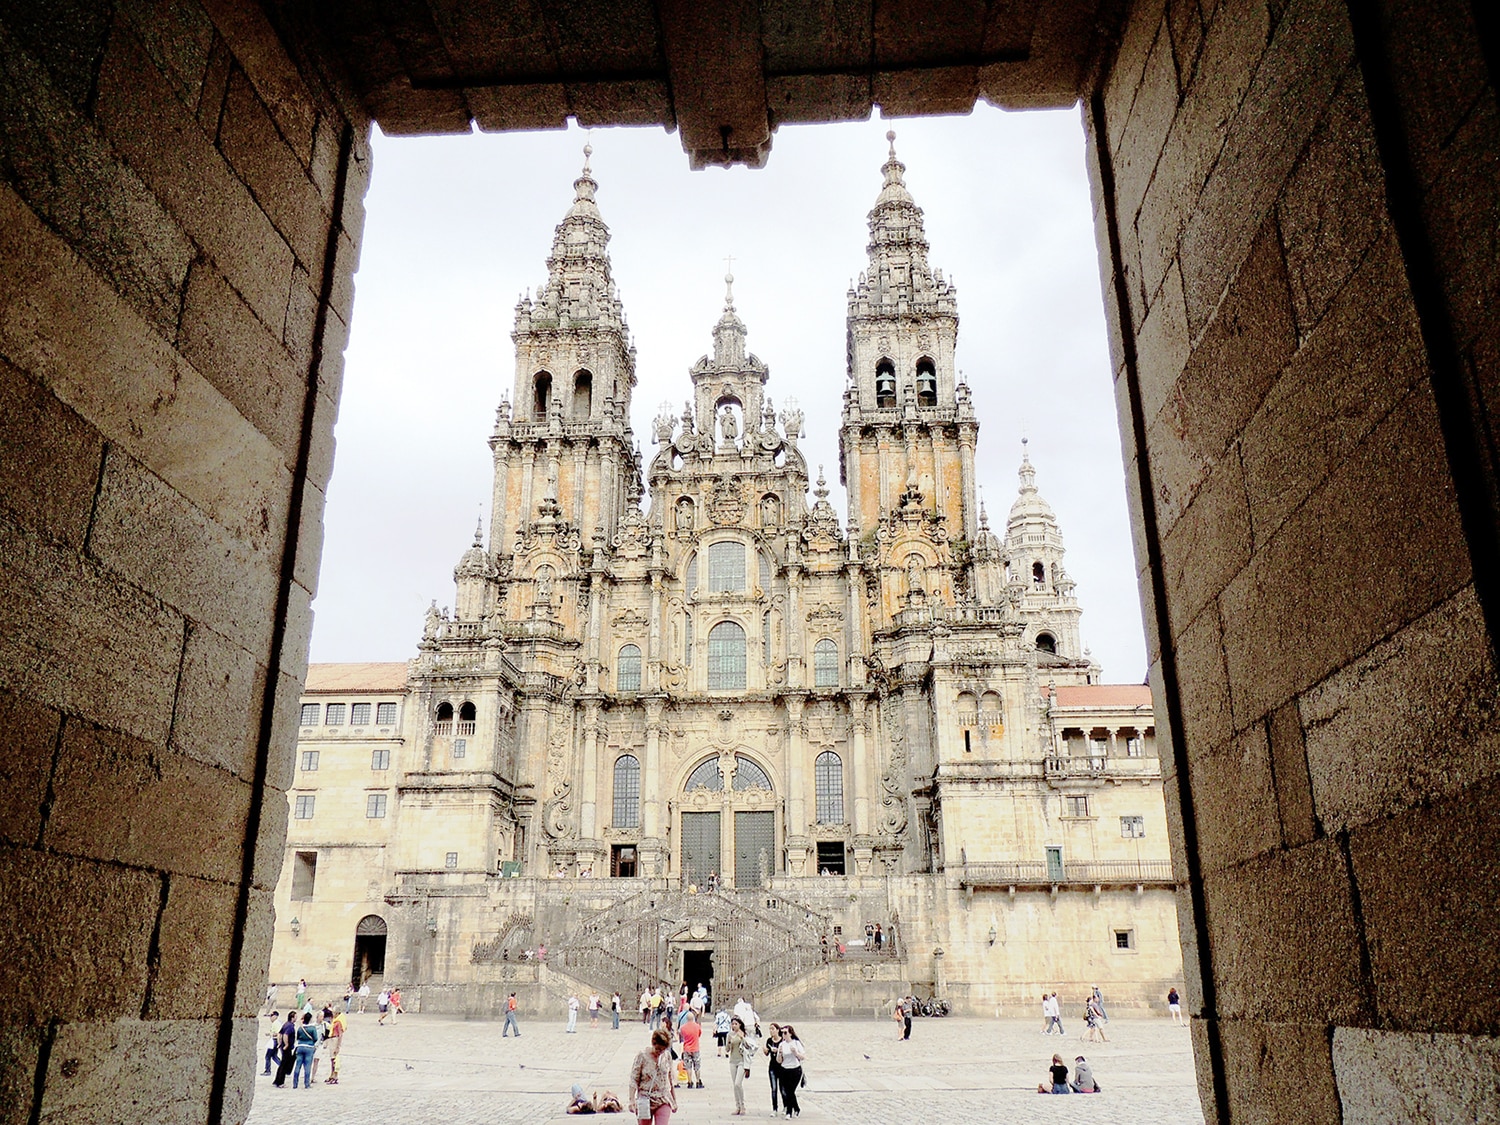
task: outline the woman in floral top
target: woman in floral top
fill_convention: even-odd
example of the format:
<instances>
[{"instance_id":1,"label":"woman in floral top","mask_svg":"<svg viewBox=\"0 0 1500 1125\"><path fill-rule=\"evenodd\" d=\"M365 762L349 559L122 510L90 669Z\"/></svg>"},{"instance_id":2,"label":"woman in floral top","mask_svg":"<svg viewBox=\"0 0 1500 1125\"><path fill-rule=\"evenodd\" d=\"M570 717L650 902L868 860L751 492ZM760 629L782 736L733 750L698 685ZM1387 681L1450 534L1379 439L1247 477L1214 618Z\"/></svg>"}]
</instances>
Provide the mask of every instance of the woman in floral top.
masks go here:
<instances>
[{"instance_id":1,"label":"woman in floral top","mask_svg":"<svg viewBox=\"0 0 1500 1125\"><path fill-rule=\"evenodd\" d=\"M650 1048L637 1054L631 1069L630 1091L639 1122L666 1125L677 1107L673 1083L672 1060L668 1050L672 1035L663 1027L652 1033ZM649 1102L649 1114L643 1116L641 1112L643 1099Z\"/></svg>"}]
</instances>

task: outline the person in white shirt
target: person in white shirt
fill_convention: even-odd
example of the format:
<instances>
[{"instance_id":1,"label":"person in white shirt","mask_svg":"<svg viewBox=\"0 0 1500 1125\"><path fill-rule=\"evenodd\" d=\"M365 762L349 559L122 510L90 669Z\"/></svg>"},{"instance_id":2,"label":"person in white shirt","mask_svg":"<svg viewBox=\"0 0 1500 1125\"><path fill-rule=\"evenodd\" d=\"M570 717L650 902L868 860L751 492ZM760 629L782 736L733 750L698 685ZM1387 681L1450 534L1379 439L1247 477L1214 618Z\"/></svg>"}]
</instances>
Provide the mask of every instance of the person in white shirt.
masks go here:
<instances>
[{"instance_id":1,"label":"person in white shirt","mask_svg":"<svg viewBox=\"0 0 1500 1125\"><path fill-rule=\"evenodd\" d=\"M368 983L362 983L357 992L358 1000L358 1009L361 1014L365 1013L370 991Z\"/></svg>"},{"instance_id":2,"label":"person in white shirt","mask_svg":"<svg viewBox=\"0 0 1500 1125\"><path fill-rule=\"evenodd\" d=\"M1044 1034L1050 1034L1054 1027L1059 1035L1065 1035L1065 1031L1061 1023L1060 1014L1060 1003L1055 992L1043 997L1043 1013L1047 1023L1044 1029Z\"/></svg>"},{"instance_id":3,"label":"person in white shirt","mask_svg":"<svg viewBox=\"0 0 1500 1125\"><path fill-rule=\"evenodd\" d=\"M806 1056L805 1050L792 1025L783 1025L777 1047L777 1056L780 1067L781 1099L782 1108L788 1119L801 1115L797 1097L797 1090L801 1083L803 1074L802 1066Z\"/></svg>"},{"instance_id":4,"label":"person in white shirt","mask_svg":"<svg viewBox=\"0 0 1500 1125\"><path fill-rule=\"evenodd\" d=\"M576 1032L576 1025L580 1004L576 995L573 995L568 998L568 1014L567 1033L571 1034Z\"/></svg>"}]
</instances>

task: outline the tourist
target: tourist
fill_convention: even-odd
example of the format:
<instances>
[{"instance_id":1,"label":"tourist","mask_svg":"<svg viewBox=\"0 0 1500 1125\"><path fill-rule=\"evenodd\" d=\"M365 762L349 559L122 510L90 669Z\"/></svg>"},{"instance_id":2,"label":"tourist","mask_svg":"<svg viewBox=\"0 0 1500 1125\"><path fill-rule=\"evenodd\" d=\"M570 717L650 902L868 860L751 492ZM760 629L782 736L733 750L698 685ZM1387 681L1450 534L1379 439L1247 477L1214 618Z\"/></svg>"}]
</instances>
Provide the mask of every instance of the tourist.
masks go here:
<instances>
[{"instance_id":1,"label":"tourist","mask_svg":"<svg viewBox=\"0 0 1500 1125\"><path fill-rule=\"evenodd\" d=\"M778 1046L781 1035L780 1025L771 1022L768 1027L763 1050L768 1057L768 1070L771 1098L772 1116L777 1115L781 1086Z\"/></svg>"},{"instance_id":2,"label":"tourist","mask_svg":"<svg viewBox=\"0 0 1500 1125\"><path fill-rule=\"evenodd\" d=\"M636 1055L632 1066L630 1082L630 1096L639 1123L655 1125L666 1125L677 1106L672 1074L672 1060L668 1050L671 1040L670 1032L658 1027L651 1034L650 1046Z\"/></svg>"},{"instance_id":3,"label":"tourist","mask_svg":"<svg viewBox=\"0 0 1500 1125\"><path fill-rule=\"evenodd\" d=\"M390 1013L390 1005L391 995L389 991L383 987L377 998L377 1007L380 1014L377 1023L384 1026L387 1017Z\"/></svg>"},{"instance_id":4,"label":"tourist","mask_svg":"<svg viewBox=\"0 0 1500 1125\"><path fill-rule=\"evenodd\" d=\"M367 1009L367 1005L370 994L370 989L367 981L362 982L358 990L358 1010L360 1014L364 1014Z\"/></svg>"},{"instance_id":5,"label":"tourist","mask_svg":"<svg viewBox=\"0 0 1500 1125\"><path fill-rule=\"evenodd\" d=\"M514 1028L516 1037L520 1037L517 1013L517 996L516 992L511 992L508 997L505 1006L504 1026L502 1032L502 1038L507 1037Z\"/></svg>"},{"instance_id":6,"label":"tourist","mask_svg":"<svg viewBox=\"0 0 1500 1125\"><path fill-rule=\"evenodd\" d=\"M570 1100L565 1110L567 1114L593 1114L597 1111L594 1102L586 1096L580 1084L574 1083L571 1088Z\"/></svg>"},{"instance_id":7,"label":"tourist","mask_svg":"<svg viewBox=\"0 0 1500 1125\"><path fill-rule=\"evenodd\" d=\"M354 997L354 991L351 984L351 986L346 987L343 997L344 1014L350 1013Z\"/></svg>"},{"instance_id":8,"label":"tourist","mask_svg":"<svg viewBox=\"0 0 1500 1125\"><path fill-rule=\"evenodd\" d=\"M797 1097L797 1090L803 1079L803 1062L806 1056L804 1047L791 1024L781 1027L780 1039L778 1043L778 1056L783 1110L788 1118L801 1115Z\"/></svg>"},{"instance_id":9,"label":"tourist","mask_svg":"<svg viewBox=\"0 0 1500 1125\"><path fill-rule=\"evenodd\" d=\"M1099 1093L1101 1089L1093 1075L1089 1064L1083 1056L1076 1056L1071 1089L1076 1093L1086 1094L1091 1093Z\"/></svg>"},{"instance_id":10,"label":"tourist","mask_svg":"<svg viewBox=\"0 0 1500 1125\"><path fill-rule=\"evenodd\" d=\"M1086 1038L1092 1042L1107 1042L1108 1040L1102 1028L1102 1023L1104 1019L1102 1006L1092 994L1086 1002L1085 1018L1087 1027Z\"/></svg>"},{"instance_id":11,"label":"tourist","mask_svg":"<svg viewBox=\"0 0 1500 1125\"><path fill-rule=\"evenodd\" d=\"M709 1002L709 994L706 985L700 982L696 990L693 995L690 1006L696 1008L700 1015L707 1010Z\"/></svg>"},{"instance_id":12,"label":"tourist","mask_svg":"<svg viewBox=\"0 0 1500 1125\"><path fill-rule=\"evenodd\" d=\"M1048 1022L1044 1030L1044 1034L1050 1034L1054 1027L1059 1035L1065 1035L1065 1031L1062 1025L1060 1015L1060 1003L1056 992L1043 995L1043 1013Z\"/></svg>"},{"instance_id":13,"label":"tourist","mask_svg":"<svg viewBox=\"0 0 1500 1125\"><path fill-rule=\"evenodd\" d=\"M898 1025L897 1041L906 1041L910 1039L911 1010L906 997L898 997L893 1007L892 1018Z\"/></svg>"},{"instance_id":14,"label":"tourist","mask_svg":"<svg viewBox=\"0 0 1500 1125\"><path fill-rule=\"evenodd\" d=\"M332 1010L326 1007L315 1016L314 1026L317 1032L317 1036L311 1074L309 1082L316 1082L320 1065L329 1058L328 1029L331 1025L332 1019Z\"/></svg>"},{"instance_id":15,"label":"tourist","mask_svg":"<svg viewBox=\"0 0 1500 1125\"><path fill-rule=\"evenodd\" d=\"M883 947L884 937L882 927L880 923L876 923L873 936L875 952L880 953Z\"/></svg>"},{"instance_id":16,"label":"tourist","mask_svg":"<svg viewBox=\"0 0 1500 1125\"><path fill-rule=\"evenodd\" d=\"M748 1032L758 1032L758 1017L751 1004L745 996L741 995L734 1006L733 1015L739 1018Z\"/></svg>"},{"instance_id":17,"label":"tourist","mask_svg":"<svg viewBox=\"0 0 1500 1125\"><path fill-rule=\"evenodd\" d=\"M653 987L650 999L650 1027L654 1031L660 1027L663 1017L665 1006L665 999L662 986L657 985Z\"/></svg>"},{"instance_id":18,"label":"tourist","mask_svg":"<svg viewBox=\"0 0 1500 1125\"><path fill-rule=\"evenodd\" d=\"M329 1058L330 1062L330 1072L324 1084L338 1084L341 1065L340 1054L347 1023L346 1018L341 1014L334 1018L327 1032L327 1040L330 1044Z\"/></svg>"},{"instance_id":19,"label":"tourist","mask_svg":"<svg viewBox=\"0 0 1500 1125\"><path fill-rule=\"evenodd\" d=\"M310 1088L315 1051L318 1043L318 1031L313 1024L313 1017L311 1013L304 1013L301 1022L296 1028L295 1051L295 1060L292 1072L292 1088L298 1088L299 1075L302 1079L302 1089Z\"/></svg>"},{"instance_id":20,"label":"tourist","mask_svg":"<svg viewBox=\"0 0 1500 1125\"><path fill-rule=\"evenodd\" d=\"M276 984L273 982L268 985L266 993L264 1007L268 1010L274 1006L276 999L278 988Z\"/></svg>"},{"instance_id":21,"label":"tourist","mask_svg":"<svg viewBox=\"0 0 1500 1125\"><path fill-rule=\"evenodd\" d=\"M308 999L308 989L305 979L301 979L296 993L295 1004L297 1010L301 1011Z\"/></svg>"},{"instance_id":22,"label":"tourist","mask_svg":"<svg viewBox=\"0 0 1500 1125\"><path fill-rule=\"evenodd\" d=\"M621 1113L623 1108L618 1096L606 1089L601 1091L596 1090L593 1094L593 1101L597 1113Z\"/></svg>"},{"instance_id":23,"label":"tourist","mask_svg":"<svg viewBox=\"0 0 1500 1125\"><path fill-rule=\"evenodd\" d=\"M1054 1054L1050 1068L1051 1079L1050 1086L1046 1083L1038 1084L1038 1093L1064 1094L1071 1094L1071 1089L1068 1082L1069 1069L1059 1055Z\"/></svg>"},{"instance_id":24,"label":"tourist","mask_svg":"<svg viewBox=\"0 0 1500 1125\"><path fill-rule=\"evenodd\" d=\"M746 1114L744 1096L744 1082L750 1073L754 1044L744 1023L737 1016L731 1018L726 1040L726 1052L729 1060L732 1086L736 1108L733 1115Z\"/></svg>"},{"instance_id":25,"label":"tourist","mask_svg":"<svg viewBox=\"0 0 1500 1125\"><path fill-rule=\"evenodd\" d=\"M702 1028L693 1009L689 1009L679 1027L678 1035L682 1045L682 1063L687 1075L687 1084L689 1088L704 1089L701 1077L701 1036Z\"/></svg>"},{"instance_id":26,"label":"tourist","mask_svg":"<svg viewBox=\"0 0 1500 1125\"><path fill-rule=\"evenodd\" d=\"M280 1035L281 1023L279 1012L272 1010L267 1018L269 1022L269 1034L264 1059L264 1067L262 1076L270 1076L272 1064L279 1064L281 1057L280 1049L281 1045Z\"/></svg>"},{"instance_id":27,"label":"tourist","mask_svg":"<svg viewBox=\"0 0 1500 1125\"><path fill-rule=\"evenodd\" d=\"M1174 1023L1185 1026L1181 1013L1180 998L1178 993L1174 986L1169 991L1167 998L1169 1009Z\"/></svg>"},{"instance_id":28,"label":"tourist","mask_svg":"<svg viewBox=\"0 0 1500 1125\"><path fill-rule=\"evenodd\" d=\"M576 1033L576 1023L580 1004L576 995L569 995L567 1002L567 1007L568 1015L566 1033L571 1034Z\"/></svg>"},{"instance_id":29,"label":"tourist","mask_svg":"<svg viewBox=\"0 0 1500 1125\"><path fill-rule=\"evenodd\" d=\"M296 1031L297 1015L295 1010L289 1010L278 1032L278 1043L280 1059L273 1083L278 1088L284 1087L286 1077L290 1074L295 1062Z\"/></svg>"},{"instance_id":30,"label":"tourist","mask_svg":"<svg viewBox=\"0 0 1500 1125\"><path fill-rule=\"evenodd\" d=\"M599 995L596 991L590 994L588 1002L588 1006L590 1021L590 1029L595 1031L598 1027L599 1015L602 1003Z\"/></svg>"},{"instance_id":31,"label":"tourist","mask_svg":"<svg viewBox=\"0 0 1500 1125\"><path fill-rule=\"evenodd\" d=\"M400 988L392 988L390 1001L392 1022L395 1022L394 1016L400 1014L404 1014Z\"/></svg>"},{"instance_id":32,"label":"tourist","mask_svg":"<svg viewBox=\"0 0 1500 1125\"><path fill-rule=\"evenodd\" d=\"M623 1004L620 992L616 991L613 994L611 1003L612 1025L612 1030L619 1030L623 1008Z\"/></svg>"},{"instance_id":33,"label":"tourist","mask_svg":"<svg viewBox=\"0 0 1500 1125\"><path fill-rule=\"evenodd\" d=\"M639 1008L641 1015L641 1021L644 1026L649 1026L650 1020L651 994L649 989L643 988L639 1001Z\"/></svg>"},{"instance_id":34,"label":"tourist","mask_svg":"<svg viewBox=\"0 0 1500 1125\"><path fill-rule=\"evenodd\" d=\"M714 1034L716 1042L716 1057L724 1057L727 1052L727 1039L731 1023L731 1016L727 1010L720 1008L714 1018Z\"/></svg>"},{"instance_id":35,"label":"tourist","mask_svg":"<svg viewBox=\"0 0 1500 1125\"><path fill-rule=\"evenodd\" d=\"M1098 985L1092 986L1092 997L1097 1005L1100 1017L1104 1022L1108 1022L1109 1018L1105 1009L1101 991Z\"/></svg>"}]
</instances>

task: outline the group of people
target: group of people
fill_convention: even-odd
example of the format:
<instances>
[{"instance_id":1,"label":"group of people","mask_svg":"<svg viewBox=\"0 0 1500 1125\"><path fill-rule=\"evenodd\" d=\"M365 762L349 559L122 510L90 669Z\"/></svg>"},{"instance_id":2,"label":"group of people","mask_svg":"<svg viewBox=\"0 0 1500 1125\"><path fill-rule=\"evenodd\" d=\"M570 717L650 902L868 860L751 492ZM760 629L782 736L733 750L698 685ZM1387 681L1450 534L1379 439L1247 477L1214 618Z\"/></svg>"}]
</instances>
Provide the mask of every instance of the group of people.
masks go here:
<instances>
[{"instance_id":1,"label":"group of people","mask_svg":"<svg viewBox=\"0 0 1500 1125\"><path fill-rule=\"evenodd\" d=\"M275 1068L273 1086L284 1089L287 1077L291 1076L293 1088L309 1088L317 1079L320 1066L326 1059L329 1066L325 1084L339 1084L339 1058L347 1028L347 1016L327 1005L314 1010L309 1000L307 1010L289 1009L284 1016L275 1009L268 1014L269 1037L264 1059L263 1076L270 1076Z\"/></svg>"},{"instance_id":2,"label":"group of people","mask_svg":"<svg viewBox=\"0 0 1500 1125\"><path fill-rule=\"evenodd\" d=\"M1054 1094L1087 1094L1100 1093L1102 1089L1094 1077L1090 1066L1084 1056L1080 1055L1075 1058L1070 1080L1069 1068L1060 1055L1054 1054L1049 1068L1050 1074L1050 1083L1044 1082L1038 1085L1038 1093Z\"/></svg>"},{"instance_id":3,"label":"group of people","mask_svg":"<svg viewBox=\"0 0 1500 1125\"><path fill-rule=\"evenodd\" d=\"M597 1029L604 1004L602 997L597 991L588 995L587 1006L591 1029ZM579 1011L583 1005L576 994L568 996L567 1005L568 1020L567 1033L575 1033ZM614 1030L619 1030L623 1003L620 993L616 991L609 1002L609 1009ZM507 1024L514 1023L510 1013L513 1009L507 1008Z\"/></svg>"},{"instance_id":4,"label":"group of people","mask_svg":"<svg viewBox=\"0 0 1500 1125\"><path fill-rule=\"evenodd\" d=\"M1085 1002L1084 1015L1086 1030L1082 1037L1094 1042L1108 1042L1103 1026L1109 1019L1103 1003L1102 994L1098 986L1094 985ZM1061 1002L1056 992L1043 993L1041 1000L1044 1022L1043 1035L1050 1034L1055 1030L1058 1035L1066 1035L1061 1018Z\"/></svg>"}]
</instances>

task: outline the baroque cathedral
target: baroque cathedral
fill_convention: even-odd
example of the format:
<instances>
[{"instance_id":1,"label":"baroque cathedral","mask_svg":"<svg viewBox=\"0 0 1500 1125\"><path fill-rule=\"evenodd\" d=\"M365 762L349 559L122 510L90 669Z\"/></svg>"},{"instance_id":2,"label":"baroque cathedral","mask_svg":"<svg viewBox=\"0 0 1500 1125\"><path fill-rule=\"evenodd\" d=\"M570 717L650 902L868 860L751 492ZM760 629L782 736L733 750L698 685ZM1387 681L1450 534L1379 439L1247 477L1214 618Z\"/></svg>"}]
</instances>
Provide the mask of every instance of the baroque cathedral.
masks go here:
<instances>
[{"instance_id":1,"label":"baroque cathedral","mask_svg":"<svg viewBox=\"0 0 1500 1125\"><path fill-rule=\"evenodd\" d=\"M1024 451L1009 517L993 529L976 496L977 421L967 386L955 376L956 288L931 266L922 218L892 144L869 222L868 263L848 293L847 375L837 440L848 518L841 520L801 452L803 414L772 403L769 366L749 351L731 280L709 352L691 366L684 410L662 407L644 454L630 428L636 364L587 157L552 246L545 286L515 307L515 386L495 414L491 522L457 563L454 611L433 607L408 665L313 665L303 701L271 978L400 983L424 1010L493 1013L508 990L537 1007L577 989L636 992L644 982L703 978L789 1011L863 1011L909 989L940 993L973 1014L1027 1008L1038 991L1099 985L1124 1005L1161 995L1181 971L1154 717L1147 687L1103 684L1080 639L1080 608L1057 521Z\"/></svg>"}]
</instances>

